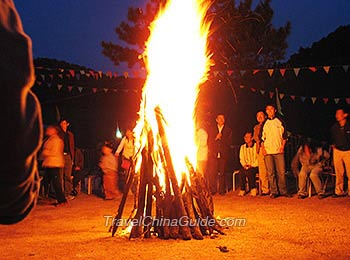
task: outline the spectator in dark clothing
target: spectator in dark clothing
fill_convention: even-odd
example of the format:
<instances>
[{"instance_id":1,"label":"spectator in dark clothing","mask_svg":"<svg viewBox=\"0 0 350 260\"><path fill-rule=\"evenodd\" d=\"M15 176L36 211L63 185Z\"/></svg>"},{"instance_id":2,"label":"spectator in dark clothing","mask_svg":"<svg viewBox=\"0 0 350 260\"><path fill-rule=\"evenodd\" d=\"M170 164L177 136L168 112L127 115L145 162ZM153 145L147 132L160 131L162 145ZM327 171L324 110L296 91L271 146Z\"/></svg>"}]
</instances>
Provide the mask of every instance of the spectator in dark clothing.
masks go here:
<instances>
[{"instance_id":1,"label":"spectator in dark clothing","mask_svg":"<svg viewBox=\"0 0 350 260\"><path fill-rule=\"evenodd\" d=\"M78 188L82 181L85 177L87 175L87 171L84 170L84 155L81 149L79 148L75 148L75 152L73 170L73 185L72 196L77 196L79 192Z\"/></svg>"},{"instance_id":2,"label":"spectator in dark clothing","mask_svg":"<svg viewBox=\"0 0 350 260\"><path fill-rule=\"evenodd\" d=\"M232 130L225 125L225 118L223 114L219 114L216 118L216 126L210 130L208 134L209 154L208 162L209 166L208 174L209 180L209 184L210 190L213 195L217 193L217 189L219 189L219 194L222 195L226 193L225 168L226 163L230 156L230 146L232 143ZM216 187L219 186L219 188Z\"/></svg>"},{"instance_id":3,"label":"spectator in dark clothing","mask_svg":"<svg viewBox=\"0 0 350 260\"><path fill-rule=\"evenodd\" d=\"M33 84L35 79L33 62L32 57L32 44L30 38L24 33L21 21L14 4L12 0L0 0L0 84L2 93L0 98L1 116L1 122L5 126L1 128L0 146L7 151L2 154L2 160L0 166L0 224L12 224L20 221L28 215L35 205L39 193L40 183L37 165L37 153L41 145L42 135L42 121L40 104L38 100L31 90Z\"/></svg>"}]
</instances>

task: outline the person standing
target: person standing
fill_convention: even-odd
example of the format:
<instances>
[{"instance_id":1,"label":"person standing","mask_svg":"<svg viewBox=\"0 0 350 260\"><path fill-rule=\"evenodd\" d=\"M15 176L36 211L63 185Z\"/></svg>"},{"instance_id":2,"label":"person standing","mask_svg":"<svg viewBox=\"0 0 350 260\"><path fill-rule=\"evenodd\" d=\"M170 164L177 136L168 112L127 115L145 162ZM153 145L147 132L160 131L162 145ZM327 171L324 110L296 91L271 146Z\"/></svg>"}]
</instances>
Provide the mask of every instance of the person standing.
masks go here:
<instances>
[{"instance_id":1,"label":"person standing","mask_svg":"<svg viewBox=\"0 0 350 260\"><path fill-rule=\"evenodd\" d=\"M336 110L335 118L337 122L332 126L331 131L331 142L333 150L333 158L336 177L335 192L334 197L342 197L346 196L346 192L344 190L344 172L345 170L347 175L348 181L348 189L347 193L350 197L350 134L350 123L348 119L348 112L344 108L340 108ZM345 169L343 168L345 164Z\"/></svg>"},{"instance_id":2,"label":"person standing","mask_svg":"<svg viewBox=\"0 0 350 260\"><path fill-rule=\"evenodd\" d=\"M35 80L34 68L32 52L32 43L30 37L24 32L21 20L12 0L0 1L0 84L2 92L0 96L1 120L3 127L1 128L0 143L3 150L1 158L0 169L0 224L13 224L22 220L31 212L35 205L39 194L40 182L37 166L37 154L42 142L42 119L40 103L35 95L31 90Z\"/></svg>"},{"instance_id":3,"label":"person standing","mask_svg":"<svg viewBox=\"0 0 350 260\"><path fill-rule=\"evenodd\" d=\"M72 194L73 189L73 180L72 171L73 167L75 146L74 141L74 136L72 132L68 130L68 128L70 124L68 120L64 118L62 118L59 123L59 125L61 129L61 133L64 143L64 167L61 173L61 177L60 178L64 188L63 188L66 195L69 199L73 199L75 197L70 195Z\"/></svg>"},{"instance_id":4,"label":"person standing","mask_svg":"<svg viewBox=\"0 0 350 260\"><path fill-rule=\"evenodd\" d=\"M269 184L267 172L263 153L261 147L261 139L258 137L261 135L262 127L264 124L266 119L266 115L264 111L258 111L256 115L256 119L258 123L258 124L254 126L253 132L254 140L256 144L256 147L258 155L258 164L259 176L261 183L261 192L262 192L261 196L264 196L269 195L270 191L269 190Z\"/></svg>"},{"instance_id":5,"label":"person standing","mask_svg":"<svg viewBox=\"0 0 350 260\"><path fill-rule=\"evenodd\" d=\"M45 173L48 183L52 183L55 193L57 202L55 206L64 205L68 202L67 201L64 194L62 190L62 186L59 178L59 174L64 166L63 149L64 145L63 141L58 134L60 130L53 126L48 126L46 130L46 134L47 138L44 143L42 148L41 157L43 160L42 165L45 169Z\"/></svg>"},{"instance_id":6,"label":"person standing","mask_svg":"<svg viewBox=\"0 0 350 260\"><path fill-rule=\"evenodd\" d=\"M226 162L229 157L230 146L232 142L232 130L225 125L225 116L222 114L218 114L216 118L216 125L210 132L208 136L209 144L209 163L210 167L209 172L209 185L212 195L216 194L218 189L220 195L224 195L226 192L225 169ZM217 184L219 187L217 189Z\"/></svg>"},{"instance_id":7,"label":"person standing","mask_svg":"<svg viewBox=\"0 0 350 260\"><path fill-rule=\"evenodd\" d=\"M242 166L241 170L239 175L241 180L241 188L238 196L244 196L246 193L246 179L248 179L248 184L250 191L250 195L254 197L257 195L256 180L256 174L258 171L258 157L256 145L254 141L253 136L251 132L246 132L244 138L245 144L241 145L239 154L240 162Z\"/></svg>"},{"instance_id":8,"label":"person standing","mask_svg":"<svg viewBox=\"0 0 350 260\"><path fill-rule=\"evenodd\" d=\"M197 169L196 171L201 174L202 174L203 177L207 178L207 171L208 151L208 134L206 130L202 127L199 127L197 131L196 132L197 154Z\"/></svg>"},{"instance_id":9,"label":"person standing","mask_svg":"<svg viewBox=\"0 0 350 260\"><path fill-rule=\"evenodd\" d=\"M322 188L322 182L321 184L320 174L322 171L322 166L324 161L330 157L328 152L321 147L315 147L309 143L306 142L299 148L295 156L292 161L291 165L294 175L298 177L298 187L299 185L298 193L298 198L301 199L308 197L306 185L308 177L312 181L319 199L322 199L326 197ZM302 167L299 170L299 165Z\"/></svg>"},{"instance_id":10,"label":"person standing","mask_svg":"<svg viewBox=\"0 0 350 260\"><path fill-rule=\"evenodd\" d=\"M99 166L101 169L103 173L103 184L105 196L105 200L110 200L115 198L119 194L117 188L117 161L115 157L112 152L113 148L113 144L107 141L106 141L102 147L102 155L100 159Z\"/></svg>"},{"instance_id":11,"label":"person standing","mask_svg":"<svg viewBox=\"0 0 350 260\"><path fill-rule=\"evenodd\" d=\"M262 130L261 146L262 152L264 156L269 182L271 192L270 197L275 198L281 196L292 197L287 191L285 177L285 166L284 151L285 145L287 141L287 133L285 125L283 121L276 116L276 107L270 103L266 108L267 119L264 124Z\"/></svg>"}]
</instances>

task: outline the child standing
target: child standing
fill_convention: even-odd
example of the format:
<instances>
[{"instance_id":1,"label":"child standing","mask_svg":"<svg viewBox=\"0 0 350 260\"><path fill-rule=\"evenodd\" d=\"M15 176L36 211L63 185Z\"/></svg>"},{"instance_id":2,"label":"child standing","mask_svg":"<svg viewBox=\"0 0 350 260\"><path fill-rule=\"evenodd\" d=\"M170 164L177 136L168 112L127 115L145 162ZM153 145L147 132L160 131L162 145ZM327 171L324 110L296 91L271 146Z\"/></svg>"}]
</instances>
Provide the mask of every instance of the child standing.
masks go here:
<instances>
[{"instance_id":1,"label":"child standing","mask_svg":"<svg viewBox=\"0 0 350 260\"><path fill-rule=\"evenodd\" d=\"M113 147L111 143L106 141L102 147L102 156L101 156L99 165L103 173L103 182L105 197L106 200L110 200L115 198L119 193L117 189L117 161L113 153L112 154Z\"/></svg>"}]
</instances>

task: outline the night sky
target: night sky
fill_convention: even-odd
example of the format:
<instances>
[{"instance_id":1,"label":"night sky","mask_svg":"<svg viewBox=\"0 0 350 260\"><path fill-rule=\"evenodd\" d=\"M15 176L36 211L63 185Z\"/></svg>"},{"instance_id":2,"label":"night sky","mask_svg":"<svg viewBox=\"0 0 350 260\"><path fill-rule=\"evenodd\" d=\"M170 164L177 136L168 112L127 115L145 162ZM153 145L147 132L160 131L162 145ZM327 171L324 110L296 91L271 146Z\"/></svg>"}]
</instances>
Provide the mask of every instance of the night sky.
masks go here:
<instances>
[{"instance_id":1,"label":"night sky","mask_svg":"<svg viewBox=\"0 0 350 260\"><path fill-rule=\"evenodd\" d=\"M126 20L128 6L144 6L145 0L62 0L58 1L36 0L15 0L16 6L21 16L25 31L32 37L34 57L54 58L104 71L122 71L125 67L116 68L109 60L101 54L100 42L103 40L116 42L117 38L114 29L122 20ZM292 23L292 32L288 39L289 45L287 58L301 47L307 47L336 29L340 25L350 24L350 0L273 0L272 3L275 13L273 24L280 26L285 24L288 19Z\"/></svg>"}]
</instances>

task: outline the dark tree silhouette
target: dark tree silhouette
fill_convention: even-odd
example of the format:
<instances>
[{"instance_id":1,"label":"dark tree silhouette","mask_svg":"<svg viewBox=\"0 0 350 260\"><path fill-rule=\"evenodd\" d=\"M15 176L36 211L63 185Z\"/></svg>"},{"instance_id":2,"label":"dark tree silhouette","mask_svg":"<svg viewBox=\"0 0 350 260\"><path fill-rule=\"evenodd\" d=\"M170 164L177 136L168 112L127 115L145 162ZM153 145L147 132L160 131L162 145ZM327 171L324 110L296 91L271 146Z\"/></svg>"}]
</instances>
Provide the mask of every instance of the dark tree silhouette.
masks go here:
<instances>
[{"instance_id":1,"label":"dark tree silhouette","mask_svg":"<svg viewBox=\"0 0 350 260\"><path fill-rule=\"evenodd\" d=\"M339 26L336 30L320 40L312 44L312 46L307 48L300 48L298 53L292 55L288 63L291 66L309 66L320 65L318 66L327 65L335 65L350 64L350 24L345 26Z\"/></svg>"},{"instance_id":2,"label":"dark tree silhouette","mask_svg":"<svg viewBox=\"0 0 350 260\"><path fill-rule=\"evenodd\" d=\"M208 20L212 21L209 47L213 54L213 59L216 65L215 69L237 69L269 66L280 60L284 59L287 43L286 39L290 32L290 24L288 21L284 27L275 28L272 24L273 12L271 5L271 0L264 0L259 2L257 6L253 9L252 0L243 0L238 3L233 0L214 0L212 3L207 15ZM130 7L128 13L128 20L121 23L116 29L116 33L119 41L115 43L102 41L103 54L112 60L115 65L119 65L126 62L129 67L139 64L142 66L143 61L139 58L144 49L144 44L150 33L148 27L151 22L154 18L160 6L165 4L166 0L150 0L144 10L139 8Z\"/></svg>"}]
</instances>

